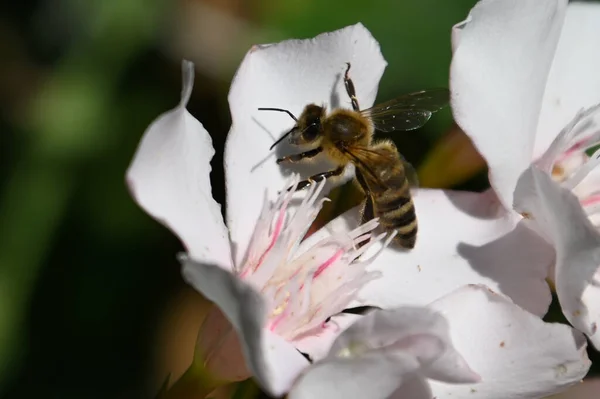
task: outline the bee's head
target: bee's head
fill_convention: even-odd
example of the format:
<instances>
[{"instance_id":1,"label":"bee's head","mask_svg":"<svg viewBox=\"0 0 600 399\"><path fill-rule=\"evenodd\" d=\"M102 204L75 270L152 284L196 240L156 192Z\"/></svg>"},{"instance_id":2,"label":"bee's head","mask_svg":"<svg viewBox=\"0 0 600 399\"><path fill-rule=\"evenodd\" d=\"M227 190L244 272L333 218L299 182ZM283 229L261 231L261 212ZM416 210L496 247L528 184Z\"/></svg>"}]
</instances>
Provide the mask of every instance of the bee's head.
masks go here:
<instances>
[{"instance_id":1,"label":"bee's head","mask_svg":"<svg viewBox=\"0 0 600 399\"><path fill-rule=\"evenodd\" d=\"M295 127L291 130L289 139L291 144L298 145L302 145L311 144L320 138L322 131L321 119L325 116L325 111L324 107L313 104L309 104L304 109Z\"/></svg>"},{"instance_id":2,"label":"bee's head","mask_svg":"<svg viewBox=\"0 0 600 399\"><path fill-rule=\"evenodd\" d=\"M272 145L270 149L274 148L279 143L284 139L289 136L290 144L299 145L311 144L320 139L322 131L321 121L325 114L325 107L312 104L308 104L305 108L299 118L297 118L289 111L285 109L275 108L259 108L259 110L277 111L286 113L297 122L295 126L281 137Z\"/></svg>"}]
</instances>

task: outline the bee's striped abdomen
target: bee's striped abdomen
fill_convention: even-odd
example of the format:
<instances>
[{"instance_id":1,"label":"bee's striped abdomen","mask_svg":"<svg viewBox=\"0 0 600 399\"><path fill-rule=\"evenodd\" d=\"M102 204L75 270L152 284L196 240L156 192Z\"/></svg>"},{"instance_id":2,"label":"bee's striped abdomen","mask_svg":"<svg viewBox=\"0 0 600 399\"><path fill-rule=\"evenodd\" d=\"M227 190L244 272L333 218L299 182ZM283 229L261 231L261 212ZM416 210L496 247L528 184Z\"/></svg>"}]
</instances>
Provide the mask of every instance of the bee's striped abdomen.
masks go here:
<instances>
[{"instance_id":1,"label":"bee's striped abdomen","mask_svg":"<svg viewBox=\"0 0 600 399\"><path fill-rule=\"evenodd\" d=\"M415 245L418 227L415 209L410 193L408 180L404 177L401 187L397 188L390 188L383 192L373 197L375 216L379 218L380 225L387 230L396 230L397 234L394 241L404 248L412 249Z\"/></svg>"}]
</instances>

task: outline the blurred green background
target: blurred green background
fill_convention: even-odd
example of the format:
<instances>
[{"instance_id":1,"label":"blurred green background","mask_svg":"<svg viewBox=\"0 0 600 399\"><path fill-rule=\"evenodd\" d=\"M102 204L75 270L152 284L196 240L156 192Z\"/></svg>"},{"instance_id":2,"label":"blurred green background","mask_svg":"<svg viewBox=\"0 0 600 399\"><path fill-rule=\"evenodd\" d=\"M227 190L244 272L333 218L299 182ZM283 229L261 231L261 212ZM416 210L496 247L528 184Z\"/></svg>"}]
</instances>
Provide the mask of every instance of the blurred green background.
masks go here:
<instances>
[{"instance_id":1,"label":"blurred green background","mask_svg":"<svg viewBox=\"0 0 600 399\"><path fill-rule=\"evenodd\" d=\"M191 361L195 335L203 313L203 300L182 283L175 255L182 247L173 235L141 211L130 198L124 184L124 173L144 130L153 119L179 102L181 57L195 61L197 74L194 92L188 108L211 133L217 153L213 163L213 195L222 203L224 197L222 151L230 120L226 98L231 78L245 53L253 44L308 37L361 21L379 41L389 65L380 86L379 99L387 99L409 91L447 85L450 56L450 26L464 19L476 0L333 0L325 2L316 0L237 0L123 1L26 0L3 4L0 20L0 236L0 396L8 398L152 398L168 373L181 374ZM437 139L453 125L447 109L433 119L420 134L398 139L400 148L410 162L419 165ZM478 190L485 186L485 170L460 186Z\"/></svg>"}]
</instances>

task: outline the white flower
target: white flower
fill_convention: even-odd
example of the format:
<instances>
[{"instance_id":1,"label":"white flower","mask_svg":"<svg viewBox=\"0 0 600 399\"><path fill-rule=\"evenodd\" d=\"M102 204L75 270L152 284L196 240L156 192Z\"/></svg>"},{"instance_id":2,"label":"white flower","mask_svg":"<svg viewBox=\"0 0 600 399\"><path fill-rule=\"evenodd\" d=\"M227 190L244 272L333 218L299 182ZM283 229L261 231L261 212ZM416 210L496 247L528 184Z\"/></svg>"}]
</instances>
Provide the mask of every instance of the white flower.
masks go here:
<instances>
[{"instance_id":1,"label":"white flower","mask_svg":"<svg viewBox=\"0 0 600 399\"><path fill-rule=\"evenodd\" d=\"M361 106L372 105L385 63L371 34L360 24L308 40L293 40L271 45L254 47L247 55L234 80L229 97L233 124L226 143L225 166L227 195L226 224L222 220L219 205L212 199L209 176L213 150L208 133L185 109L192 87L193 72L191 64L184 64L184 86L180 106L156 119L145 133L126 177L135 200L153 217L171 229L184 243L188 255L182 257L184 278L221 308L238 333L248 366L264 388L273 396L286 392L309 363L299 351L318 361L328 354L334 338L358 317L350 315L333 316L342 308L367 304L390 309L405 306L424 306L469 283L484 284L511 297L517 305L541 315L549 304L549 291L543 280L549 260L540 259L535 245L545 242L498 213L493 196L422 189L414 196L421 230L416 248L408 253L385 248L369 266L369 260L384 244L381 236L373 235L375 221L359 227L356 208L299 242L322 203L321 197L328 187L319 185L292 195L284 189L290 186L289 170L278 166L268 148L293 122L285 114L258 112L259 107L279 106L298 114L307 102L349 106L340 76L349 60ZM513 339L520 344L502 349L506 356L496 358L496 343L489 340L491 330L468 323L467 300L455 302L449 310L464 318L455 323L450 319L451 332L467 336L458 349L468 364L475 362L483 368L494 358L492 371L480 373L485 381L510 381L516 386L514 396L553 392L581 376L588 365L584 352L585 342L567 328L516 322L524 327ZM529 374L512 374L512 361L527 363L521 356L521 343L530 346L533 353L554 353L548 357L541 357ZM477 305L473 312L506 322L513 320L490 300ZM521 257L510 265L493 255L519 244ZM570 365L564 379L556 379L550 371L559 361ZM503 384L491 385L489 390L502 398ZM358 249L358 243L370 236L370 245ZM313 170L323 171L323 165L313 165ZM294 151L284 145L276 151ZM535 317L511 305L529 318ZM364 257L355 258L367 249Z\"/></svg>"},{"instance_id":2,"label":"white flower","mask_svg":"<svg viewBox=\"0 0 600 399\"><path fill-rule=\"evenodd\" d=\"M246 257L240 264L216 265L198 262L186 256L181 256L184 277L188 283L218 305L241 335L243 347L249 367L267 391L275 396L285 393L296 376L309 363L296 349L300 349L313 359L321 348L327 348L340 331L339 323L326 321L348 307L356 297L356 293L366 283L379 275L375 272L368 272L364 269L378 253L364 259L359 257L382 240L386 233L374 237L371 233L378 223L374 220L351 231L343 230L309 246L299 243L320 209L322 201L315 200L324 185L320 184L312 187L300 205L291 213L288 207L295 193L284 190L275 204L266 202L252 237ZM393 236L389 236L381 248L385 247ZM369 239L369 243L359 248L359 244Z\"/></svg>"},{"instance_id":3,"label":"white flower","mask_svg":"<svg viewBox=\"0 0 600 399\"><path fill-rule=\"evenodd\" d=\"M515 305L507 298L482 286L465 286L423 308L402 308L391 311L376 311L358 321L341 334L334 343L328 356L305 371L290 392L290 399L306 399L316 397L339 398L396 398L400 399L463 398L507 399L516 398L539 398L570 386L588 371L589 361L581 362L585 352L585 340L581 334L571 345L571 353L567 358L560 348L566 344L557 337L572 330L568 326L557 324L549 325ZM463 356L468 359L480 376L474 374L464 362ZM550 340L546 345L538 345L540 335Z\"/></svg>"},{"instance_id":4,"label":"white flower","mask_svg":"<svg viewBox=\"0 0 600 399\"><path fill-rule=\"evenodd\" d=\"M324 323L326 319L341 312L355 297L355 292L378 273L364 271L370 261L357 258L382 239L385 234L372 236L371 232L377 225L376 219L351 231L346 230L298 249L301 240L320 209L323 201L316 199L324 184L312 185L293 213L288 211L297 181L282 186L283 192L274 204L266 199L242 261L234 264L226 227L221 220L218 206L210 196L208 176L210 158L213 152L208 134L184 108L191 91L193 78L193 64L184 62L184 87L180 107L155 121L144 137L128 174L129 185L135 197L153 216L173 229L186 244L188 255L182 256L183 274L187 281L220 307L230 321L241 334L243 347L250 368L262 384L272 395L284 394L298 372L309 364L292 343L306 337L315 337L319 340L332 340L340 329L332 323ZM187 144L196 145L199 157L186 157ZM359 249L357 245L368 239L369 243Z\"/></svg>"},{"instance_id":5,"label":"white flower","mask_svg":"<svg viewBox=\"0 0 600 399\"><path fill-rule=\"evenodd\" d=\"M451 68L452 102L456 121L471 138L488 163L491 184L507 211L513 207L527 219L526 223L553 244L556 254L553 279L564 314L575 327L589 336L596 347L600 347L600 335L596 332L600 317L600 236L597 231L598 223L597 207L600 184L596 168L598 153L591 157L585 152L600 142L599 114L595 105L600 102L600 6L589 3L572 3L567 6L567 0L538 1L534 0L512 1L486 0L480 2L471 12L468 20L454 28L454 55ZM510 261L519 248L513 247L504 261ZM512 211L511 218L519 219L520 215ZM545 246L537 246L540 253L546 252Z\"/></svg>"}]
</instances>

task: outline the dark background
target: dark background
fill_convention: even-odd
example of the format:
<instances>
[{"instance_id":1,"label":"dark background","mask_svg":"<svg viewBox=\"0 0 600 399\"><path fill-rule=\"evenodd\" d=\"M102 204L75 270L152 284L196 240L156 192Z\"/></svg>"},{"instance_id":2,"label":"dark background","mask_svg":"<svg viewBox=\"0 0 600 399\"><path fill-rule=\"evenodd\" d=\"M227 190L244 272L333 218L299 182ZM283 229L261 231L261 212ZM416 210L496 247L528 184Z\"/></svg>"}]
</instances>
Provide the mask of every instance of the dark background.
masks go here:
<instances>
[{"instance_id":1,"label":"dark background","mask_svg":"<svg viewBox=\"0 0 600 399\"><path fill-rule=\"evenodd\" d=\"M26 0L0 5L0 396L10 398L151 398L169 371L179 375L191 362L195 333L205 308L202 298L183 285L175 255L182 247L173 235L141 211L128 196L123 176L143 132L153 119L179 102L181 57L195 61L197 78L189 109L211 133L217 153L213 163L213 188L216 199L223 203L224 193L221 151L230 122L226 97L230 81L245 52L253 44L308 37L361 21L379 41L389 65L380 86L379 101L427 87L447 87L450 56L450 27L465 18L476 0L330 0L251 1L237 0L124 1ZM452 126L450 111L445 109L418 134L400 138L399 148L412 163L418 166L438 138ZM485 186L485 170L460 188L481 189Z\"/></svg>"}]
</instances>

